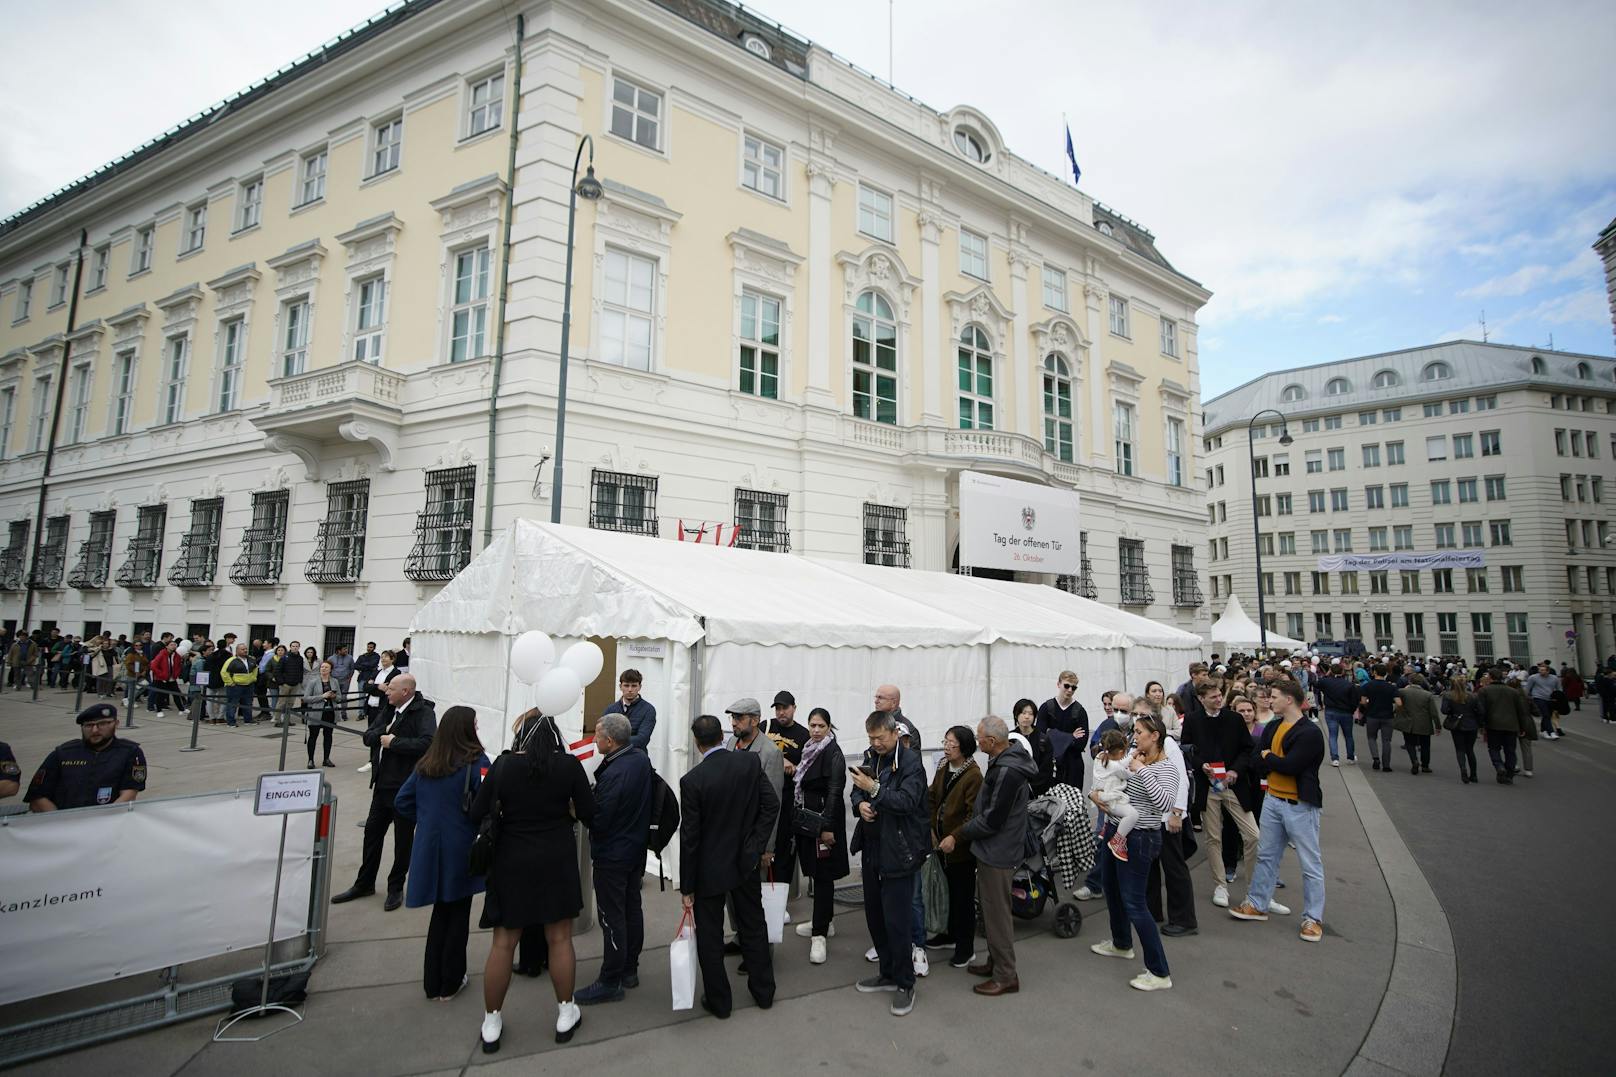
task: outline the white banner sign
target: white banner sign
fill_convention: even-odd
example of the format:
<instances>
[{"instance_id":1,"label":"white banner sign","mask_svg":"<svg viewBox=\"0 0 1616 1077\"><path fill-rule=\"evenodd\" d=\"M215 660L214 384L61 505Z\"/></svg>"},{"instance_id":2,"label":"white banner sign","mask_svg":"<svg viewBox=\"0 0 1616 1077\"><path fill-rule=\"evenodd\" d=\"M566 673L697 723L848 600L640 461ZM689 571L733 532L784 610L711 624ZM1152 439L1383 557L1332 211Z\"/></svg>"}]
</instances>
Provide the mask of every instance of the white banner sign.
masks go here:
<instances>
[{"instance_id":1,"label":"white banner sign","mask_svg":"<svg viewBox=\"0 0 1616 1077\"><path fill-rule=\"evenodd\" d=\"M960 562L962 566L1072 575L1081 573L1079 494L1074 490L1061 489L964 470L960 474Z\"/></svg>"},{"instance_id":2,"label":"white banner sign","mask_svg":"<svg viewBox=\"0 0 1616 1077\"><path fill-rule=\"evenodd\" d=\"M267 932L280 831L280 820L255 817L253 796L224 793L48 813L6 817L0 829L0 864L5 865L0 891L0 936L4 941L6 975L0 978L0 1005L241 950L261 952ZM290 817L276 939L297 937L305 931L312 878L315 815Z\"/></svg>"},{"instance_id":3,"label":"white banner sign","mask_svg":"<svg viewBox=\"0 0 1616 1077\"><path fill-rule=\"evenodd\" d=\"M1349 554L1320 557L1317 563L1319 571L1351 571L1355 570L1392 571L1456 568L1482 568L1486 565L1484 552L1471 550L1467 551L1449 551L1421 554L1407 552L1370 555L1357 555Z\"/></svg>"},{"instance_id":4,"label":"white banner sign","mask_svg":"<svg viewBox=\"0 0 1616 1077\"><path fill-rule=\"evenodd\" d=\"M277 772L260 775L256 789L255 814L262 816L317 811L323 775L320 771L300 771L296 772Z\"/></svg>"}]
</instances>

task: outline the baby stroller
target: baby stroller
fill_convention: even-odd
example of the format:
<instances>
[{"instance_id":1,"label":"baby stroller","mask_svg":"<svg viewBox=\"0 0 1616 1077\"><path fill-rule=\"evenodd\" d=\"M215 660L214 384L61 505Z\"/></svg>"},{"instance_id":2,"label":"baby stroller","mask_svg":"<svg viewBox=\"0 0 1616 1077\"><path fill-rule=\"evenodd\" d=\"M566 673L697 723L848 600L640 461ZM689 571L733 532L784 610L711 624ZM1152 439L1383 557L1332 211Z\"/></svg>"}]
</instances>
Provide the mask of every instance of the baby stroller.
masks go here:
<instances>
[{"instance_id":1,"label":"baby stroller","mask_svg":"<svg viewBox=\"0 0 1616 1077\"><path fill-rule=\"evenodd\" d=\"M1080 930L1082 915L1076 903L1059 901L1056 879L1061 876L1072 880L1092 868L1093 838L1089 832L1087 863L1082 862L1083 844L1074 832L1088 829L1086 815L1079 803L1081 795L1071 786L1057 785L1046 794L1029 801L1024 860L1011 877L1011 912L1020 919L1037 919L1051 900L1056 902L1054 932L1058 938L1073 938Z\"/></svg>"}]
</instances>

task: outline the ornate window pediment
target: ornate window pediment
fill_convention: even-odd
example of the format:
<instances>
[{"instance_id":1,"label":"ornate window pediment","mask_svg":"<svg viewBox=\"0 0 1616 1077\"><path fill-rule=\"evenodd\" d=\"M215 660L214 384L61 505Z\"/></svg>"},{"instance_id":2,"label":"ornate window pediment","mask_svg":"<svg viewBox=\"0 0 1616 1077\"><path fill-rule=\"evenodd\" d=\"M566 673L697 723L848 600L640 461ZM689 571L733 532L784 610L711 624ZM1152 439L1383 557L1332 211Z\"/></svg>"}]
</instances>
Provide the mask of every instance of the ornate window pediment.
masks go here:
<instances>
[{"instance_id":1,"label":"ornate window pediment","mask_svg":"<svg viewBox=\"0 0 1616 1077\"><path fill-rule=\"evenodd\" d=\"M845 302L851 306L865 290L875 290L889 297L895 303L897 321L908 321L911 303L921 280L910 272L895 249L879 244L873 244L858 255L843 251L836 256L836 262L843 267Z\"/></svg>"},{"instance_id":2,"label":"ornate window pediment","mask_svg":"<svg viewBox=\"0 0 1616 1077\"><path fill-rule=\"evenodd\" d=\"M966 293L948 292L943 297L951 312L951 338L957 340L964 327L973 322L986 326L995 339L996 352L1003 353L1003 341L1008 338L1014 315L996 296L989 285L983 284Z\"/></svg>"}]
</instances>

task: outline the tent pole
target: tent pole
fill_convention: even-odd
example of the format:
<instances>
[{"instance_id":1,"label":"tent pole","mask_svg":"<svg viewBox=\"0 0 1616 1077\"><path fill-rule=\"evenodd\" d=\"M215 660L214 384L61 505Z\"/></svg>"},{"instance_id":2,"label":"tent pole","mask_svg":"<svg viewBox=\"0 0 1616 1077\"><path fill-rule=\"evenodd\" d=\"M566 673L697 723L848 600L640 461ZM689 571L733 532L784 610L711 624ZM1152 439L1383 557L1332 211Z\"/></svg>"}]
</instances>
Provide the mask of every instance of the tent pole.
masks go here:
<instances>
[{"instance_id":1,"label":"tent pole","mask_svg":"<svg viewBox=\"0 0 1616 1077\"><path fill-rule=\"evenodd\" d=\"M1122 661L1122 678L1123 690L1132 694L1128 687L1129 684L1127 672L1128 649L1125 645L1122 649L1121 659Z\"/></svg>"},{"instance_id":2,"label":"tent pole","mask_svg":"<svg viewBox=\"0 0 1616 1077\"><path fill-rule=\"evenodd\" d=\"M987 652L986 659L986 707L983 714L988 715L994 714L993 703L993 660L992 641L985 644ZM1011 722L1014 723L1014 716L1011 716Z\"/></svg>"}]
</instances>

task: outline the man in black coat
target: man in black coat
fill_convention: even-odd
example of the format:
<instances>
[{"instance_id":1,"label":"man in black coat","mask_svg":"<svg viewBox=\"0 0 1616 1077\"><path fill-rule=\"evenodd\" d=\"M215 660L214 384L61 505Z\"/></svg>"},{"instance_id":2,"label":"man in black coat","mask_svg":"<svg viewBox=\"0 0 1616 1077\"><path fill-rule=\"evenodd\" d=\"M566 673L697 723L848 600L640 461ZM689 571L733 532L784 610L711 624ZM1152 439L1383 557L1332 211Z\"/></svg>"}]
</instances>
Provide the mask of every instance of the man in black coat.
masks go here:
<instances>
[{"instance_id":1,"label":"man in black coat","mask_svg":"<svg viewBox=\"0 0 1616 1077\"><path fill-rule=\"evenodd\" d=\"M693 910L698 958L704 990L700 1005L718 1019L729 1018L733 997L723 961L724 906L729 903L748 972L749 989L760 1009L773 1006L775 982L761 898L760 860L773 835L780 808L779 793L765 777L756 754L724 750L722 726L714 715L701 715L690 727L702 759L680 779L680 887L684 908Z\"/></svg>"},{"instance_id":2,"label":"man in black coat","mask_svg":"<svg viewBox=\"0 0 1616 1077\"><path fill-rule=\"evenodd\" d=\"M384 911L393 911L401 906L413 842L415 822L397 815L394 804L398 792L430 744L436 728L435 704L418 693L414 676L404 672L391 680L386 689L387 703L364 735L365 744L380 751L371 772L373 799L364 827L362 864L351 888L331 898L335 904L374 894L384 838L390 826L394 833L394 860L389 874Z\"/></svg>"}]
</instances>

